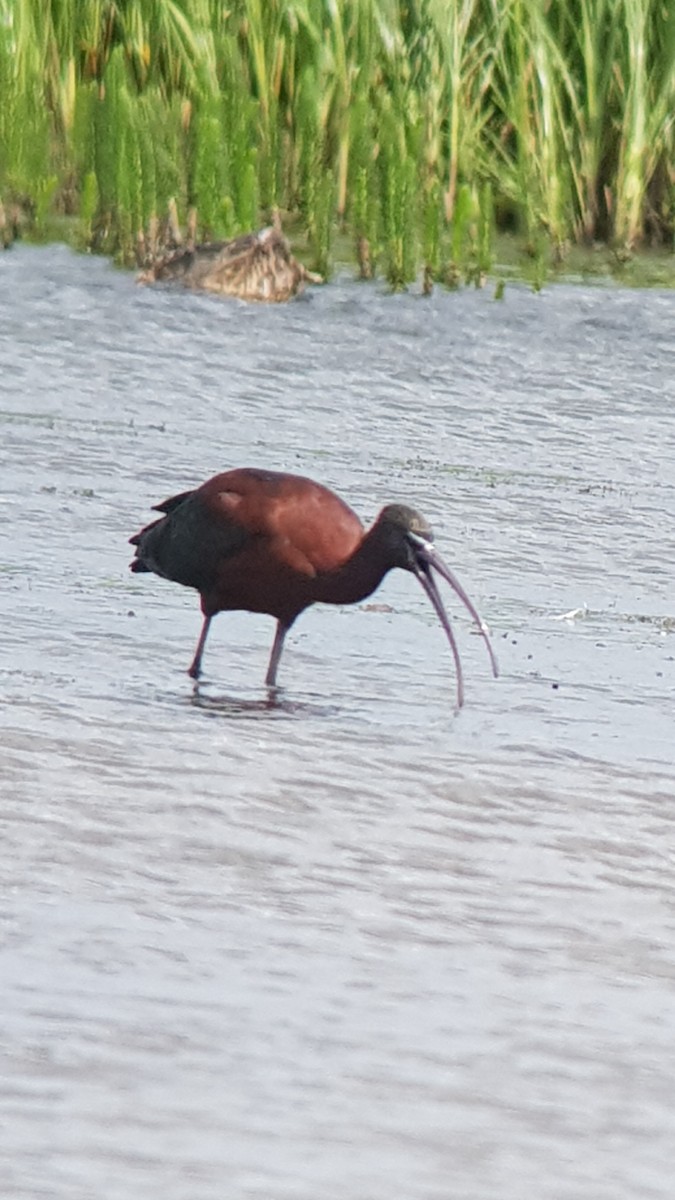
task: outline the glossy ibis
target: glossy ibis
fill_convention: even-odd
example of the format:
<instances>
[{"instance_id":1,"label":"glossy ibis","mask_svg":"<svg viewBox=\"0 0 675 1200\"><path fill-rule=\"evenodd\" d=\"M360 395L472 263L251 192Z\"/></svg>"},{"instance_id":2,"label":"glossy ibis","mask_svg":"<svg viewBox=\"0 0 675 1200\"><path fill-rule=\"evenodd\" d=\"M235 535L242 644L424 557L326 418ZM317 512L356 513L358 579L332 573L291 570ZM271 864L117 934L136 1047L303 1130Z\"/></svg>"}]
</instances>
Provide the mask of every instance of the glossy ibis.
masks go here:
<instances>
[{"instance_id":1,"label":"glossy ibis","mask_svg":"<svg viewBox=\"0 0 675 1200\"><path fill-rule=\"evenodd\" d=\"M176 495L154 507L163 515L130 539L137 551L130 570L153 573L199 591L204 621L189 675L198 680L211 619L220 611L241 610L269 614L278 620L265 683L273 689L286 634L301 612L315 602L350 604L364 599L373 593L389 570L398 567L413 573L426 591L448 637L457 672L457 704L463 705L462 671L457 644L431 571L435 571L451 585L470 613L486 643L495 677L499 671L486 629L468 595L435 550L429 525L417 511L400 503L387 505L367 532L353 510L329 489L305 477L244 467L219 474L196 489Z\"/></svg>"}]
</instances>

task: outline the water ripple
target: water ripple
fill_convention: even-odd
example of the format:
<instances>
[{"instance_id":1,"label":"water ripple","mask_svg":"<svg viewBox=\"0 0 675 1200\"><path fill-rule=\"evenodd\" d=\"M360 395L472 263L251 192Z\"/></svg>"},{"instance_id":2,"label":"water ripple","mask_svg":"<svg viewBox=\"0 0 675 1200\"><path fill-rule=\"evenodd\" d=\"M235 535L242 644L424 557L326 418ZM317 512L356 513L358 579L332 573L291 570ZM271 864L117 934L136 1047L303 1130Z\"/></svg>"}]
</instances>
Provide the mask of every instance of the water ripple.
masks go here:
<instances>
[{"instance_id":1,"label":"water ripple","mask_svg":"<svg viewBox=\"0 0 675 1200\"><path fill-rule=\"evenodd\" d=\"M499 305L483 292L396 297L344 277L297 305L260 308L135 286L129 275L61 248L18 248L3 257L0 388L2 684L0 925L3 1085L0 1190L4 1196L76 1200L162 1194L168 1200L365 1200L447 1200L450 1191L464 1200L665 1200L672 1194L675 944L672 835L675 620L667 522L675 509L673 293L558 287L538 296L514 286ZM237 463L309 473L339 490L367 520L395 497L418 505L492 627L503 674L492 681L482 646L452 602L466 675L468 708L455 715L452 663L425 597L412 578L389 577L377 608L318 609L303 616L288 638L277 696L261 685L274 629L269 619L234 613L216 621L199 689L184 675L200 626L197 598L159 580L130 576L128 539L156 501Z\"/></svg>"}]
</instances>

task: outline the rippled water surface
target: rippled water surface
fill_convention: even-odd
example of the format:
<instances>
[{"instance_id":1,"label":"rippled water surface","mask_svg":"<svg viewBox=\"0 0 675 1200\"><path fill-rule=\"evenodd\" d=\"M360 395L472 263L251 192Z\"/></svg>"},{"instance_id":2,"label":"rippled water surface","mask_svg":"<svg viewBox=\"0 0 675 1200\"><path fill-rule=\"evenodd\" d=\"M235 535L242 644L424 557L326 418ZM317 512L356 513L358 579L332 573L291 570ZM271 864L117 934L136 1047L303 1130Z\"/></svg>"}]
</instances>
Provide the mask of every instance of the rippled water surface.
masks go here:
<instances>
[{"instance_id":1,"label":"rippled water surface","mask_svg":"<svg viewBox=\"0 0 675 1200\"><path fill-rule=\"evenodd\" d=\"M343 279L288 307L253 307L136 286L131 276L56 247L16 249L0 258L0 650L1 723L0 1196L52 1200L671 1200L675 1170L675 804L674 737L675 295L557 286L538 296L514 287L499 304L486 292L397 297ZM131 576L127 538L150 518L150 505L236 464L304 472L335 488L369 521L394 498L418 506L491 627L503 673L497 683L463 610L452 604L466 673L467 707L455 716L451 657L425 596L412 577L392 573L370 605L310 610L291 632L282 662L280 703L270 707L262 683L273 630L269 618L224 614L214 623L198 697L185 674L201 623L195 594L152 576Z\"/></svg>"}]
</instances>

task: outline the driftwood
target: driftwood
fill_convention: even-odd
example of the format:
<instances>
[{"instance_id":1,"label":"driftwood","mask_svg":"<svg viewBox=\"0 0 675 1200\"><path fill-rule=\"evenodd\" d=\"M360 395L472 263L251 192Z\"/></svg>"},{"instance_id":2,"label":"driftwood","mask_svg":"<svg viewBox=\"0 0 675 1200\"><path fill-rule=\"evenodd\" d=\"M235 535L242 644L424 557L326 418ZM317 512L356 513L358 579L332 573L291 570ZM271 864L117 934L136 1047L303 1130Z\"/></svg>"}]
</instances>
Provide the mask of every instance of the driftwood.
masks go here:
<instances>
[{"instance_id":1,"label":"driftwood","mask_svg":"<svg viewBox=\"0 0 675 1200\"><path fill-rule=\"evenodd\" d=\"M244 300L275 302L286 301L301 292L307 283L322 283L322 277L309 271L293 257L287 240L278 228L272 227L231 240L178 248L151 264L138 275L138 283L169 282L180 284L188 288L237 297Z\"/></svg>"}]
</instances>

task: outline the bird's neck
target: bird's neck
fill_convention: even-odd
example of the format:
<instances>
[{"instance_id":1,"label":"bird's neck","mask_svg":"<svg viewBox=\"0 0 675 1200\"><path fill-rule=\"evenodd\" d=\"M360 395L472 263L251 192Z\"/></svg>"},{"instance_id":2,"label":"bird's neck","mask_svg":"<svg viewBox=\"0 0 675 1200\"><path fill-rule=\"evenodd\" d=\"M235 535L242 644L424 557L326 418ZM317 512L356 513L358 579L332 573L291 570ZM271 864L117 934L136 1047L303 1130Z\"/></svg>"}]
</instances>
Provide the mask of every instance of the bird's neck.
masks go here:
<instances>
[{"instance_id":1,"label":"bird's neck","mask_svg":"<svg viewBox=\"0 0 675 1200\"><path fill-rule=\"evenodd\" d=\"M365 536L355 551L340 567L317 576L313 583L314 600L335 604L351 604L363 600L373 593L392 566L390 559L382 543L377 526L374 526Z\"/></svg>"}]
</instances>

